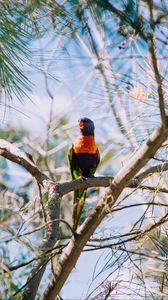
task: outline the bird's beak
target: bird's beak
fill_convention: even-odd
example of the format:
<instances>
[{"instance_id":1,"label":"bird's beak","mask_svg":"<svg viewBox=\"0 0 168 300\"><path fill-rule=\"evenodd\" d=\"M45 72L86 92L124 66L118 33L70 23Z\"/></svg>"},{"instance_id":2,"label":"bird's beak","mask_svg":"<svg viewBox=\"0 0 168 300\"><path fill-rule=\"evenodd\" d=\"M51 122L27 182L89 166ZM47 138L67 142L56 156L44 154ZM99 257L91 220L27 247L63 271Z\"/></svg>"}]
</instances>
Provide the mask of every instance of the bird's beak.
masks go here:
<instances>
[{"instance_id":1,"label":"bird's beak","mask_svg":"<svg viewBox=\"0 0 168 300\"><path fill-rule=\"evenodd\" d=\"M78 120L78 127L81 129L85 128L84 127L84 122L82 120Z\"/></svg>"}]
</instances>

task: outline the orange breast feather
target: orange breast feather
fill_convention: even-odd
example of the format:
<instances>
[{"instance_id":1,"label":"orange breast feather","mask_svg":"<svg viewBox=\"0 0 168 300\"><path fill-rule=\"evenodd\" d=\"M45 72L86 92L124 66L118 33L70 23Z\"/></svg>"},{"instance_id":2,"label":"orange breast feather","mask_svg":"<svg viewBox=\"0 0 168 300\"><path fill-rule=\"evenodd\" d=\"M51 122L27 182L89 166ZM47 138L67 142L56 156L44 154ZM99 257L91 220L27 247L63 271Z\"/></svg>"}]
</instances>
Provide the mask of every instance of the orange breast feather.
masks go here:
<instances>
[{"instance_id":1,"label":"orange breast feather","mask_svg":"<svg viewBox=\"0 0 168 300\"><path fill-rule=\"evenodd\" d=\"M77 153L82 153L95 154L97 150L97 147L94 140L94 136L79 136L75 141L73 145L74 152Z\"/></svg>"}]
</instances>

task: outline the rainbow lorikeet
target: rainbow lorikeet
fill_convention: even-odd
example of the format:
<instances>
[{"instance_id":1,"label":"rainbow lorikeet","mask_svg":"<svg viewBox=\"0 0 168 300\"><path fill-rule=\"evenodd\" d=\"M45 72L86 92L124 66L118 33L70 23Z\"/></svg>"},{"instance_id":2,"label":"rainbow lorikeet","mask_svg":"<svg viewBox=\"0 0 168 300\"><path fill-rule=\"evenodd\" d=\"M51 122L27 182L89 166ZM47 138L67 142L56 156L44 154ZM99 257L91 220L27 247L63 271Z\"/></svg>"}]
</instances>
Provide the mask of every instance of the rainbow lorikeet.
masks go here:
<instances>
[{"instance_id":1,"label":"rainbow lorikeet","mask_svg":"<svg viewBox=\"0 0 168 300\"><path fill-rule=\"evenodd\" d=\"M78 125L80 129L80 134L69 149L68 158L72 179L76 179L82 176L86 178L93 176L99 163L100 159L99 151L97 145L95 144L94 133L94 129L95 129L93 121L87 118L83 118L78 121ZM76 230L82 210L86 196L86 190L75 190L74 195L74 204L72 220L73 225L73 229Z\"/></svg>"}]
</instances>

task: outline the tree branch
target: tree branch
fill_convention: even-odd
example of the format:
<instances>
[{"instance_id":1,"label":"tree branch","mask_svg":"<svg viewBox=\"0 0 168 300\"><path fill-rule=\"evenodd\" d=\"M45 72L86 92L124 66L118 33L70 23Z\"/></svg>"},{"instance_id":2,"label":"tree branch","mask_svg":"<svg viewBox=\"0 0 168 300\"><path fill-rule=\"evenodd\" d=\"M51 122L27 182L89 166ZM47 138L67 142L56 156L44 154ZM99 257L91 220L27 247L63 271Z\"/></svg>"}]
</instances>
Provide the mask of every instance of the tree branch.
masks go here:
<instances>
[{"instance_id":1,"label":"tree branch","mask_svg":"<svg viewBox=\"0 0 168 300\"><path fill-rule=\"evenodd\" d=\"M154 174L163 172L168 170L168 163L162 163L164 164L159 164L151 167L140 173L134 178L136 183L137 180L137 184L140 184L144 179L149 177L153 175Z\"/></svg>"},{"instance_id":2,"label":"tree branch","mask_svg":"<svg viewBox=\"0 0 168 300\"><path fill-rule=\"evenodd\" d=\"M62 196L76 189L86 189L94 187L109 187L113 181L114 177L110 176L95 176L97 177L87 178L85 180L81 179L73 180L60 183L56 186ZM131 180L125 187L132 188L139 187L139 186L143 180L157 173L163 172L168 170L168 163L162 163L164 164L159 164L148 168L144 171L140 173ZM144 186L140 187L143 188L143 187Z\"/></svg>"},{"instance_id":3,"label":"tree branch","mask_svg":"<svg viewBox=\"0 0 168 300\"><path fill-rule=\"evenodd\" d=\"M43 173L39 171L39 170L33 161L31 155L19 149L19 148L5 140L1 139L0 140L0 155L7 159L20 165L26 169L37 181L39 183L44 186L47 192L48 190L48 186L47 182L50 181L48 177Z\"/></svg>"},{"instance_id":4,"label":"tree branch","mask_svg":"<svg viewBox=\"0 0 168 300\"><path fill-rule=\"evenodd\" d=\"M155 45L155 40L153 32L154 32L155 28L153 14L153 1L147 1L147 4L149 8L150 20L151 33L148 38L148 45L149 51L151 55L152 66L153 68L155 78L157 85L157 91L159 104L161 119L164 125L165 124L167 126L166 124L167 120L166 113L165 109L164 96L162 85L162 78L159 71L156 54Z\"/></svg>"},{"instance_id":5,"label":"tree branch","mask_svg":"<svg viewBox=\"0 0 168 300\"><path fill-rule=\"evenodd\" d=\"M103 198L100 199L95 209L91 215L86 219L78 230L76 235L72 237L69 243L61 257L54 275L48 286L39 300L48 300L46 299L54 300L56 296L60 291L62 287L76 263L84 247L91 236L104 217L110 212L114 204L125 187L129 184L131 180L140 170L155 153L159 149L161 145L166 139L168 135L168 129L161 124L151 135L149 139L137 152L132 158L127 165L124 166L114 178L112 182L110 187Z\"/></svg>"},{"instance_id":6,"label":"tree branch","mask_svg":"<svg viewBox=\"0 0 168 300\"><path fill-rule=\"evenodd\" d=\"M87 178L84 180L80 178L76 180L72 180L60 183L52 182L45 174L41 172L31 159L29 154L21 150L14 145L0 138L0 155L7 159L20 165L26 169L37 181L38 183L42 185L47 193L50 187L54 188L56 192L62 196L77 189L85 189L95 187L108 187L111 183L114 178L113 176L100 176L89 178ZM156 165L151 167L140 173L135 177L126 186L130 188L134 188L139 186L144 179L156 173L159 173L168 170L168 162Z\"/></svg>"},{"instance_id":7,"label":"tree branch","mask_svg":"<svg viewBox=\"0 0 168 300\"><path fill-rule=\"evenodd\" d=\"M41 245L39 249L40 252L44 253L44 255L34 262L29 276L27 280L27 284L23 292L22 299L23 300L35 299L37 291L47 264L48 262L48 255L45 255L45 252L53 247L59 237L59 222L54 222L55 219L59 219L60 207L60 196L55 190L55 186L51 184L49 188L48 204L47 211L47 222L45 235Z\"/></svg>"},{"instance_id":8,"label":"tree branch","mask_svg":"<svg viewBox=\"0 0 168 300\"><path fill-rule=\"evenodd\" d=\"M71 191L77 189L87 188L93 186L106 186L110 186L104 197L100 199L93 213L87 218L79 229L77 234L72 237L65 251L62 255L59 262L53 278L48 287L41 298L41 300L48 299L54 300L74 266L83 248L88 240L102 220L111 210L114 204L125 187L134 187L140 183L145 178L151 174L151 168L147 171L140 174L133 180L134 177L155 153L166 139L168 135L168 131L166 127L161 124L151 135L147 143L143 145L131 159L128 164L124 166L118 174L114 177L107 177L89 178L85 180L80 179L62 183L56 183L50 180L46 175L39 171L39 170L31 160L29 155L4 140L0 140L0 155L22 166L42 185L49 195L47 218L47 223L45 236L40 249L42 252L52 248L59 237L59 223L53 222L55 219L59 219L59 207L62 196ZM34 299L43 274L48 260L46 256L34 262L25 290L24 291L22 300ZM161 167L155 166L152 170L154 172L158 172ZM164 164L165 171L168 167L168 163Z\"/></svg>"},{"instance_id":9,"label":"tree branch","mask_svg":"<svg viewBox=\"0 0 168 300\"><path fill-rule=\"evenodd\" d=\"M149 51L151 55L153 69L154 71L155 78L157 85L157 89L159 104L160 112L162 121L164 125L167 120L167 119L164 102L164 95L162 87L162 78L159 72L156 55L155 48L155 42L153 32L155 28L155 22L153 16L153 1L146 1L149 8L150 19L149 22L151 29L151 33L145 32L144 28L143 27L141 28L142 23L141 25L138 21L138 16L134 21L130 18L122 11L117 8L112 4L108 1L96 0L94 1L102 8L111 12L117 16L122 22L129 25L134 29L136 33L138 33L143 40L148 44Z\"/></svg>"}]
</instances>

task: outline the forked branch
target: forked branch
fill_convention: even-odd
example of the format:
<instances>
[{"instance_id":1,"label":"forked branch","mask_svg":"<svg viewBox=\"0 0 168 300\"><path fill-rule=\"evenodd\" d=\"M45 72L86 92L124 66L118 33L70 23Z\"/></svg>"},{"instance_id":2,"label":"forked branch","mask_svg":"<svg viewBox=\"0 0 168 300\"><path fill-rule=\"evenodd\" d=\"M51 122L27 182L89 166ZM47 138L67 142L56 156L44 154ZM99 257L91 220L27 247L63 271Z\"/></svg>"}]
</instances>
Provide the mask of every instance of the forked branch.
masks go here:
<instances>
[{"instance_id":1,"label":"forked branch","mask_svg":"<svg viewBox=\"0 0 168 300\"><path fill-rule=\"evenodd\" d=\"M168 164L160 165L153 168L149 168L148 171L143 172L136 177L135 176L146 164L154 155L168 136L168 130L162 123L151 135L147 142L145 143L122 169L118 173L115 177L107 177L89 178L84 181L80 179L62 183L57 183L50 180L46 175L39 171L36 165L31 160L29 155L4 140L0 140L0 154L4 157L23 166L36 179L39 184L43 185L44 189L48 192L49 198L48 204L47 219L46 233L39 251L45 251L54 247L56 240L59 239L59 223L53 222L56 218L59 219L59 207L62 196L75 189L86 188L94 186L109 186L108 190L103 198L99 199L96 207L92 214L87 218L78 230L72 237L61 257L54 275L47 288L41 298L40 300L55 299L76 263L85 245L97 227L106 215L111 211L114 204L125 187L134 187L139 185L143 179L153 173L168 169ZM30 273L23 295L23 300L31 299L35 299L36 293L46 266L47 261L47 257L42 258L35 262Z\"/></svg>"},{"instance_id":2,"label":"forked branch","mask_svg":"<svg viewBox=\"0 0 168 300\"><path fill-rule=\"evenodd\" d=\"M72 237L69 243L61 257L54 275L48 286L43 294L39 300L48 300L46 299L54 300L56 296L60 291L76 263L84 247L97 227L101 222L106 215L111 211L114 204L125 187L130 184L131 180L145 165L156 152L160 148L161 144L165 141L168 135L168 130L165 126L161 125L151 134L149 139L137 152L132 158L127 165L125 165L117 175L113 179L109 188L104 197L99 200L95 209L91 215L86 219L78 230L76 235Z\"/></svg>"}]
</instances>

